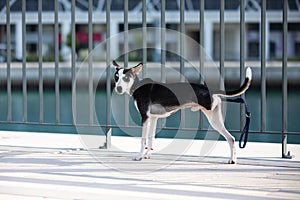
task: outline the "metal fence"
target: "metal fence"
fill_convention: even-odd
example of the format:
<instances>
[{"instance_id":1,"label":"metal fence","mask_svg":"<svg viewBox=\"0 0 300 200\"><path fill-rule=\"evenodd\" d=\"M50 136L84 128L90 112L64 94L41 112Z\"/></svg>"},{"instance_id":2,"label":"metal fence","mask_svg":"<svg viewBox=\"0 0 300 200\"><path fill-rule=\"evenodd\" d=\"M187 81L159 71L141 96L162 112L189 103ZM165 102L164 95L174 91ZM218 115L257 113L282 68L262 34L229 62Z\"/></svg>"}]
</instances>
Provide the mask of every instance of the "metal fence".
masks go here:
<instances>
[{"instance_id":1,"label":"metal fence","mask_svg":"<svg viewBox=\"0 0 300 200\"><path fill-rule=\"evenodd\" d=\"M22 101L23 117L21 122L12 121L12 82L11 73L12 69L11 42L11 14L10 5L11 1L6 0L6 14L0 16L6 18L6 32L7 60L6 64L7 76L6 82L7 102L7 120L0 123L5 124L28 124L54 126L67 126L61 122L60 115L61 110L60 105L60 78L59 70L60 66L59 57L59 14L58 1L54 0L54 54L55 86L54 90L55 94L55 123L51 124L44 122L44 104L43 77L42 42L43 38L42 25L42 0L38 0L38 11L37 15L38 21L38 64L39 122L35 123L28 121L28 110L27 105L28 99L27 84L26 40L26 0L22 0L22 39L22 75ZM282 46L283 44L282 57L282 114L281 118L282 122L282 156L286 158L288 153L287 144L288 129L287 131L288 93L287 59L288 7L288 1L283 0L282 17L283 31ZM269 133L266 129L266 23L266 0L261 0L260 23L260 37L261 41L260 50L260 61L261 65L260 72L260 90L261 122L260 133ZM106 108L105 110L106 122L103 126L106 130L107 147L109 147L111 134L110 129L114 127L111 120L111 75L112 70L110 66L113 59L110 54L111 20L111 0L106 0L105 5L106 37L107 41L106 48ZM73 112L73 122L70 126L77 125L76 112L76 64L76 32L75 27L76 21L75 0L71 0L71 56L71 84ZM224 20L225 6L225 0L220 0L219 19L220 39L219 53L220 57L219 62L219 67L221 78L225 79L225 24ZM166 43L166 22L165 18L166 8L166 1L162 0L160 11L161 45L161 81L166 82L166 71L165 67L166 61ZM240 0L240 82L244 81L245 57L245 8L245 4L246 0ZM89 56L88 63L88 76L89 122L84 126L95 126L93 110L96 103L95 98L93 80L93 60ZM143 48L142 52L143 58L142 62L147 64L147 0L142 0L142 42ZM93 9L93 1L88 1L88 52L92 52L93 48L93 15L95 11ZM204 46L205 1L201 0L199 12L199 47ZM184 34L185 32L185 0L180 0L179 17L179 31ZM128 8L128 0L125 0L123 12L124 28L125 32L129 29ZM204 68L204 61L203 54L199 54L199 65L200 73L202 73ZM180 73L184 75L185 67L185 63L184 59L180 59ZM180 46L180 54L184 55L184 39L181 37L179 42ZM125 33L124 42L125 53L128 48L128 35ZM125 108L125 126L128 125L128 117L129 109ZM127 67L129 61L128 54L124 55L124 66ZM243 123L243 109L241 106L241 128ZM185 118L184 112L181 112L181 118L183 123ZM146 70L143 70L143 77L147 77ZM127 96L124 101L130 101ZM199 129L204 130L203 124ZM184 123L180 128L184 129Z\"/></svg>"}]
</instances>

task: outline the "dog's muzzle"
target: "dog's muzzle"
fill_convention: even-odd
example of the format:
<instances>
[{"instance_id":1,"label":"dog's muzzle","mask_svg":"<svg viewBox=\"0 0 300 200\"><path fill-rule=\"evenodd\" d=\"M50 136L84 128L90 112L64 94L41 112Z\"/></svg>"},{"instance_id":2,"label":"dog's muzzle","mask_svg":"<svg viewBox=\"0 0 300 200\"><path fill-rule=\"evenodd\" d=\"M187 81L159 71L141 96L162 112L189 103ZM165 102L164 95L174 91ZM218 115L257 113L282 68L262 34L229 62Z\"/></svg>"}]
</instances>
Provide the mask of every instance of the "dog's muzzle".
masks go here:
<instances>
[{"instance_id":1,"label":"dog's muzzle","mask_svg":"<svg viewBox=\"0 0 300 200\"><path fill-rule=\"evenodd\" d=\"M116 92L120 94L122 94L122 87L121 86L117 86L116 88Z\"/></svg>"}]
</instances>

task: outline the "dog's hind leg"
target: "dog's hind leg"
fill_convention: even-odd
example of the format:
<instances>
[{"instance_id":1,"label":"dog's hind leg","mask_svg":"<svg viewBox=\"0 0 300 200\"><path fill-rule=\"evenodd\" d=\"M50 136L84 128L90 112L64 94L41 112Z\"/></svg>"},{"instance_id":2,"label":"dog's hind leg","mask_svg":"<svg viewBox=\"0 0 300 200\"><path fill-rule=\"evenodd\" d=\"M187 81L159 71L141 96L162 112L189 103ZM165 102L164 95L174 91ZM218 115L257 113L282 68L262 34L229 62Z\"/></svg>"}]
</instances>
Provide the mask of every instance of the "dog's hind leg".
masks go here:
<instances>
[{"instance_id":1,"label":"dog's hind leg","mask_svg":"<svg viewBox=\"0 0 300 200\"><path fill-rule=\"evenodd\" d=\"M146 148L147 148L145 155L142 156L146 159L150 159L151 153L151 152L153 149L153 143L155 136L156 129L157 123L158 118L156 117L150 117L149 120L150 125L148 131L148 137L147 144Z\"/></svg>"},{"instance_id":2,"label":"dog's hind leg","mask_svg":"<svg viewBox=\"0 0 300 200\"><path fill-rule=\"evenodd\" d=\"M212 110L203 110L212 128L219 132L222 136L223 135L229 144L231 152L231 157L228 163L231 164L235 164L236 162L236 156L235 139L229 132L225 127L223 117L222 115L221 104L219 104Z\"/></svg>"}]
</instances>

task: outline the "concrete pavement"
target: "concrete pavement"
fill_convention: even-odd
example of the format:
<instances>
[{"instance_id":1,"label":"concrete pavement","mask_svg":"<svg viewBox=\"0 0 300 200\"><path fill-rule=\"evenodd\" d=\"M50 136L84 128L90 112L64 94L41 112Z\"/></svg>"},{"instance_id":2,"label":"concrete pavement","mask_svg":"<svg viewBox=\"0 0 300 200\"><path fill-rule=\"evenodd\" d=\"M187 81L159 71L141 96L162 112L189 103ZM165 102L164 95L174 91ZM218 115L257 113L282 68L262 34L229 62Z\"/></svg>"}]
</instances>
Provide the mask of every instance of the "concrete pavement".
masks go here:
<instances>
[{"instance_id":1,"label":"concrete pavement","mask_svg":"<svg viewBox=\"0 0 300 200\"><path fill-rule=\"evenodd\" d=\"M175 148L179 144L185 144L185 150L172 154L169 147L173 141L169 139L157 139L155 145L158 149L151 159L139 162L130 160L139 146L138 138L120 137L112 137L113 148L109 150L87 149L83 139L77 135L67 134L34 133L18 132L8 132L0 131L0 199L117 199L241 199L300 199L300 145L288 145L289 150L295 156L292 160L280 159L281 144L248 143L246 149L238 149L238 164L234 165L226 164L229 152L226 142L218 141L192 141L178 140L175 144ZM214 147L205 152L203 148L204 145Z\"/></svg>"}]
</instances>

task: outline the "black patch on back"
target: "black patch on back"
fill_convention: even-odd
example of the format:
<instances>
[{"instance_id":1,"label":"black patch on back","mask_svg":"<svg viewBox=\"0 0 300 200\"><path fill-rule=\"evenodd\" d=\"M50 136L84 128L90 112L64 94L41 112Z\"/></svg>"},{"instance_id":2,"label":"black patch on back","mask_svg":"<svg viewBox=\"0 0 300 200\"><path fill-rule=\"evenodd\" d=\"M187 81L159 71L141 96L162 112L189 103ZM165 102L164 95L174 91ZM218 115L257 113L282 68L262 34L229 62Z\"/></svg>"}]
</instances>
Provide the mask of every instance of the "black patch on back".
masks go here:
<instances>
[{"instance_id":1,"label":"black patch on back","mask_svg":"<svg viewBox=\"0 0 300 200\"><path fill-rule=\"evenodd\" d=\"M154 83L146 83L140 86L134 91L133 96L137 102L141 101L147 104L146 108L149 104L157 104L161 105L165 107L174 107L186 104L187 103L196 103L200 105L209 110L211 107L212 100L208 88L204 85L197 84L181 83L172 83L170 84L158 83L152 82Z\"/></svg>"}]
</instances>

